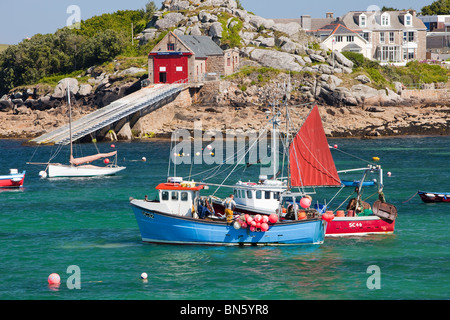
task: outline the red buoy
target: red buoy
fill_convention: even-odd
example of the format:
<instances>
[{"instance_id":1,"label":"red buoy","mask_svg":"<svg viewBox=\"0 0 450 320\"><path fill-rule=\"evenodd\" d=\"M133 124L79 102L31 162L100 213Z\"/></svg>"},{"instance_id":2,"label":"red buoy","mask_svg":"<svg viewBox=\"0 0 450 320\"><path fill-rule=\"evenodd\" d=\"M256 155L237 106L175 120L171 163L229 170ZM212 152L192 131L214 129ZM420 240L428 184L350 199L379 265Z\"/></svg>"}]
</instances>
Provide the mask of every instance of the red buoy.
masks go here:
<instances>
[{"instance_id":1,"label":"red buoy","mask_svg":"<svg viewBox=\"0 0 450 320\"><path fill-rule=\"evenodd\" d=\"M278 221L278 215L274 213L270 215L269 218L269 222L273 224L277 223Z\"/></svg>"}]
</instances>

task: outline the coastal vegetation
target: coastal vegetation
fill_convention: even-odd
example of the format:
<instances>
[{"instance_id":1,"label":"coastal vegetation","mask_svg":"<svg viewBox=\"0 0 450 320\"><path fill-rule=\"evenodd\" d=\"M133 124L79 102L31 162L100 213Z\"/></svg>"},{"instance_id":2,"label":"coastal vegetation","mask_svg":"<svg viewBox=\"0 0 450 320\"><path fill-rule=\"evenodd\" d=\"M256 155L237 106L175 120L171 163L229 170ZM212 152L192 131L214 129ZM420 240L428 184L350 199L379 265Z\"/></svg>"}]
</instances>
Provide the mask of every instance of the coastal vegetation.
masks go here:
<instances>
[{"instance_id":1,"label":"coastal vegetation","mask_svg":"<svg viewBox=\"0 0 450 320\"><path fill-rule=\"evenodd\" d=\"M157 36L140 45L134 37L148 27L158 9L153 1L149 1L144 9L138 10L125 10L93 17L81 22L79 29L67 27L58 30L53 34L38 34L16 45L8 46L0 46L0 97L15 88L40 84L55 87L60 80L69 77L76 77L81 85L89 80L86 70L94 66L94 74L113 74L130 67L145 68L148 53L169 31L173 31L176 27L163 28L157 31ZM448 78L447 70L437 65L431 65L414 61L408 63L405 67L383 66L377 62L364 58L360 53L344 52L345 57L353 62L353 75L341 74L344 81L359 75L367 76L371 81L368 85L378 89L389 88L394 89L394 82L400 82L407 86L415 86L425 83L447 82ZM244 40L242 33L244 26L243 19L223 10L217 16L217 20L222 26L220 42L223 47L243 47ZM232 77L241 79L242 89L255 84L262 86L280 73L289 72L267 67L244 67ZM281 51L280 46L288 40L285 33L278 31L273 31L274 37L278 39L272 49ZM264 24L259 24L257 37L267 41L269 31ZM185 13L189 19L199 14L204 8L200 7ZM444 7L449 0L438 0L431 4L433 8ZM320 45L315 42L307 42L307 48L320 52ZM317 67L325 62L313 60L305 65L308 67ZM300 75L307 78L312 76L313 71L301 71ZM176 11L163 11L161 17ZM238 8L243 9L241 3L237 1ZM270 49L263 46L259 49ZM291 70L291 76L296 74ZM246 46L252 47L253 43Z\"/></svg>"},{"instance_id":2,"label":"coastal vegetation","mask_svg":"<svg viewBox=\"0 0 450 320\"><path fill-rule=\"evenodd\" d=\"M114 13L97 16L82 22L79 29L67 27L58 30L53 34L38 34L15 45L0 48L0 96L15 87L43 82L54 83L58 78L62 78L75 74L80 74L89 67L111 61L119 55L123 55L132 57L146 54L148 46L140 47L131 37L142 31L156 8L153 2L149 2L146 9L118 11Z\"/></svg>"},{"instance_id":3,"label":"coastal vegetation","mask_svg":"<svg viewBox=\"0 0 450 320\"><path fill-rule=\"evenodd\" d=\"M425 83L444 83L448 81L448 71L440 66L424 63L417 61L410 61L403 68L402 66L386 65L382 66L376 61L365 58L362 54L353 52L343 52L344 57L345 56L354 63L353 72L368 75L376 88L380 89L388 86L394 89L394 82L400 82L407 87L411 87L418 86Z\"/></svg>"}]
</instances>

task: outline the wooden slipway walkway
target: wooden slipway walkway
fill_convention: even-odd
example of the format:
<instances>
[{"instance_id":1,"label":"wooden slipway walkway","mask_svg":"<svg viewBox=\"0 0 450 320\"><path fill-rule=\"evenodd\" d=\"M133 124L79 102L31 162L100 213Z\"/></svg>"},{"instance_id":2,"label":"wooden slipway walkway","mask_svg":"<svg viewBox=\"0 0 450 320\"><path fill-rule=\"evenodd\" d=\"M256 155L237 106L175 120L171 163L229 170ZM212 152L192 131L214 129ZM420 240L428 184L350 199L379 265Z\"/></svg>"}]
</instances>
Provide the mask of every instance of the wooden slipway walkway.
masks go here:
<instances>
[{"instance_id":1,"label":"wooden slipway walkway","mask_svg":"<svg viewBox=\"0 0 450 320\"><path fill-rule=\"evenodd\" d=\"M105 107L97 110L77 120L72 122L72 139L74 141L114 123L126 117L144 109L153 111L165 104L164 101L178 95L186 86L186 84L156 84L156 85L145 87L116 101ZM39 144L57 144L66 145L70 143L69 123L66 125L32 140L29 142Z\"/></svg>"}]
</instances>

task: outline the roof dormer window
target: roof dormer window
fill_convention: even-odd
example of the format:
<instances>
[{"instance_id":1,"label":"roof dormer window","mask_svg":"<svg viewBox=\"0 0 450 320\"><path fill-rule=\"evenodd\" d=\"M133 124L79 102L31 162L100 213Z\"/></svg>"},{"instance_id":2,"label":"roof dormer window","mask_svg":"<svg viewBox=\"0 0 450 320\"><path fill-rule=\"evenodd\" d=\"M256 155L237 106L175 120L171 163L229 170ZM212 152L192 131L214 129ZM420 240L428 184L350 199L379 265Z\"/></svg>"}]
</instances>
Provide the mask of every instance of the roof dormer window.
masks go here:
<instances>
[{"instance_id":1,"label":"roof dormer window","mask_svg":"<svg viewBox=\"0 0 450 320\"><path fill-rule=\"evenodd\" d=\"M359 17L359 26L362 27L366 27L367 25L367 19L366 15L362 14Z\"/></svg>"},{"instance_id":2,"label":"roof dormer window","mask_svg":"<svg viewBox=\"0 0 450 320\"><path fill-rule=\"evenodd\" d=\"M408 13L405 16L404 22L405 26L412 26L412 15Z\"/></svg>"},{"instance_id":3,"label":"roof dormer window","mask_svg":"<svg viewBox=\"0 0 450 320\"><path fill-rule=\"evenodd\" d=\"M385 12L381 16L381 26L389 26L390 24L390 18L389 14Z\"/></svg>"}]
</instances>

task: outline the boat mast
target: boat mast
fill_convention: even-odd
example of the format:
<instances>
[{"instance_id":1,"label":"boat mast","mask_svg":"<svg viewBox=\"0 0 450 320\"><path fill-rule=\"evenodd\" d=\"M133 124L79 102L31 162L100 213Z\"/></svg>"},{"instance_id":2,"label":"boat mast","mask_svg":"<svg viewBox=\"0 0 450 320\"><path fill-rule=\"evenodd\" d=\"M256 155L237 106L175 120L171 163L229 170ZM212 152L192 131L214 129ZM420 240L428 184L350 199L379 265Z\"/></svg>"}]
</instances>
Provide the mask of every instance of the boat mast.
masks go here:
<instances>
[{"instance_id":1,"label":"boat mast","mask_svg":"<svg viewBox=\"0 0 450 320\"><path fill-rule=\"evenodd\" d=\"M285 104L286 129L286 133L285 148L286 148L285 153L287 156L287 190L289 191L291 190L291 186L290 165L290 151L289 132L290 128L289 127L290 118L289 113L288 102L287 102L290 98L290 91L291 87L290 72L289 74L289 82L287 87L286 88L286 94L285 96L286 98L284 102Z\"/></svg>"},{"instance_id":2,"label":"boat mast","mask_svg":"<svg viewBox=\"0 0 450 320\"><path fill-rule=\"evenodd\" d=\"M278 127L277 129L278 123L278 118L277 111L274 103L272 112L274 116L272 122L273 122L271 142L272 163L273 174L272 179L272 180L276 180L278 165L277 157L278 155L278 143L277 145L278 139Z\"/></svg>"},{"instance_id":3,"label":"boat mast","mask_svg":"<svg viewBox=\"0 0 450 320\"><path fill-rule=\"evenodd\" d=\"M72 135L72 128L71 124L72 120L71 108L70 93L70 85L68 81L67 83L67 98L69 109L69 129L70 147L70 156L69 163L71 163L73 156L73 152Z\"/></svg>"}]
</instances>

